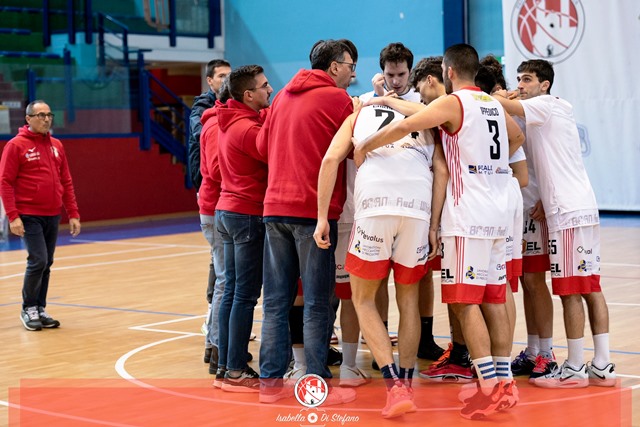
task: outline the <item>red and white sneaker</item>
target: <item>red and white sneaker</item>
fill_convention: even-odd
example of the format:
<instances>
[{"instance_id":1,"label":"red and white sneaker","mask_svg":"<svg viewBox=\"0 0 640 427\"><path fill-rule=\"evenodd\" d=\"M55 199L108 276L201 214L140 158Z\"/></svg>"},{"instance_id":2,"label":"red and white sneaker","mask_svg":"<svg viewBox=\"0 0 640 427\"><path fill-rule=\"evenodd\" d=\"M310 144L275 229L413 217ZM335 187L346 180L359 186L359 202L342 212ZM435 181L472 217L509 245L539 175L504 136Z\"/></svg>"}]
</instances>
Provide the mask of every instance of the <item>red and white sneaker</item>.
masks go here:
<instances>
[{"instance_id":1,"label":"red and white sneaker","mask_svg":"<svg viewBox=\"0 0 640 427\"><path fill-rule=\"evenodd\" d=\"M391 389L387 391L387 398L386 405L382 411L382 418L394 418L410 412L415 412L417 409L413 400L413 391L409 387L396 383Z\"/></svg>"}]
</instances>

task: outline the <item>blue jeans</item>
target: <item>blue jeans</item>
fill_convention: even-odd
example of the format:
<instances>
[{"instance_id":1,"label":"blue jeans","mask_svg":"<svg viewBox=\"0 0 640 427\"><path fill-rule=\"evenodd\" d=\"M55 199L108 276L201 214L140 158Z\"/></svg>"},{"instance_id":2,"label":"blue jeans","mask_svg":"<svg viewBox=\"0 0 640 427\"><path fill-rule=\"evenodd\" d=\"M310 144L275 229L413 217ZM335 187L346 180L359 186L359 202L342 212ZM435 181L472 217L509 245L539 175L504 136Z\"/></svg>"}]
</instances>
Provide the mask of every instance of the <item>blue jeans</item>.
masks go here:
<instances>
[{"instance_id":1,"label":"blue jeans","mask_svg":"<svg viewBox=\"0 0 640 427\"><path fill-rule=\"evenodd\" d=\"M211 260L208 287L207 290L207 298L211 305L211 309L209 313L207 334L205 340L205 345L211 345L218 346L218 334L219 326L218 315L226 280L225 277L223 244L222 237L217 229L215 216L200 214L202 232L211 247Z\"/></svg>"},{"instance_id":2,"label":"blue jeans","mask_svg":"<svg viewBox=\"0 0 640 427\"><path fill-rule=\"evenodd\" d=\"M218 366L224 366L230 370L242 370L246 368L247 364L248 345L253 322L254 309L262 290L262 271L265 228L261 216L246 215L227 211L217 210L216 214L220 233L224 244L224 256L226 283L219 313L219 355Z\"/></svg>"},{"instance_id":3,"label":"blue jeans","mask_svg":"<svg viewBox=\"0 0 640 427\"><path fill-rule=\"evenodd\" d=\"M330 302L335 289L335 260L334 253L335 243L327 250L318 248L313 238L315 224L292 224L280 222L267 222L264 255L264 264L263 321L261 336L260 359L260 378L282 378L288 368L291 343L289 331L289 311L296 296L297 279L301 276L304 296L304 343L307 373L319 375L326 378L331 378L331 373L326 364L331 331L335 318L335 313ZM337 221L330 221L330 240L337 243Z\"/></svg>"},{"instance_id":4,"label":"blue jeans","mask_svg":"<svg viewBox=\"0 0 640 427\"><path fill-rule=\"evenodd\" d=\"M24 278L22 294L23 296L23 308L34 306L45 307L50 275L50 268L54 261L54 255L56 244L60 219L60 215L54 216L43 216L21 215L21 219L23 223L25 232L23 238L26 249L28 253L26 270Z\"/></svg>"}]
</instances>

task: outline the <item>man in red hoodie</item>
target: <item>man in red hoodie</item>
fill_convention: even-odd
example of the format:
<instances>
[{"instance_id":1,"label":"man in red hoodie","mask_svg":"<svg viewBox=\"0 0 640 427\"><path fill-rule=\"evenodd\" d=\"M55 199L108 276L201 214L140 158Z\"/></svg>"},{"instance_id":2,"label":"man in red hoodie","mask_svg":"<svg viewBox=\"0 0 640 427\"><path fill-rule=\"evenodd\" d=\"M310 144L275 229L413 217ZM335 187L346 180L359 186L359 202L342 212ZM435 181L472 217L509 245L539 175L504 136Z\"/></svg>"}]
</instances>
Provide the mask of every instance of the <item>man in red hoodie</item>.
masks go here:
<instances>
[{"instance_id":1,"label":"man in red hoodie","mask_svg":"<svg viewBox=\"0 0 640 427\"><path fill-rule=\"evenodd\" d=\"M224 245L225 287L219 311L218 347L219 351L217 380L226 369L221 386L223 390L233 392L259 392L258 374L248 365L248 347L253 321L254 308L261 293L262 283L262 264L264 240L263 201L267 184L267 166L257 150L256 139L262 123L260 110L268 107L272 89L261 67L257 65L241 66L230 73L228 79L229 91L232 98L217 108L219 130L218 139L218 160L222 179L220 196L216 209L217 223Z\"/></svg>"},{"instance_id":2,"label":"man in red hoodie","mask_svg":"<svg viewBox=\"0 0 640 427\"><path fill-rule=\"evenodd\" d=\"M321 250L315 244L313 237L317 215L317 190L318 174L322 159L333 137L343 122L353 111L353 102L345 90L356 73L351 48L344 42L329 40L316 43L311 53L311 70L300 70L276 97L258 138L258 150L268 161L269 169L267 190L264 201L264 216L266 231L264 257L263 327L260 354L261 378L272 380L262 382L259 401L270 404L288 395L278 386L288 366L291 344L288 321L289 310L296 295L297 278L301 276L304 295L304 350L308 373L330 378L331 374L326 365L328 346L335 316L330 303L335 287L335 265L334 250ZM332 240L337 240L337 222L345 201L344 163L339 168L338 183L330 203L329 216ZM331 390L324 405L344 403L356 398L353 390Z\"/></svg>"},{"instance_id":3,"label":"man in red hoodie","mask_svg":"<svg viewBox=\"0 0 640 427\"><path fill-rule=\"evenodd\" d=\"M71 235L75 237L80 233L80 219L72 181L64 149L60 141L49 134L54 116L49 106L43 100L35 100L26 107L26 125L19 129L18 135L9 141L4 149L0 163L0 192L10 223L10 229L13 234L22 237L28 253L27 264L23 285L23 301L20 319L27 330L36 331L45 328L57 328L61 323L54 319L45 311L50 272L55 249L61 210L63 204L68 215Z\"/></svg>"},{"instance_id":4,"label":"man in red hoodie","mask_svg":"<svg viewBox=\"0 0 640 427\"><path fill-rule=\"evenodd\" d=\"M214 106L205 110L201 117L202 125L200 140L200 170L202 177L200 188L198 192L198 200L201 228L204 236L210 245L211 249L211 264L209 281L212 285L212 289L208 289L207 294L211 298L206 322L205 351L205 363L209 363L209 374L216 375L218 367L218 323L219 311L225 284L224 258L222 238L216 226L215 210L220 196L221 186L221 177L218 159L218 136L219 130L217 113L218 107L224 105L230 97L226 79L217 93L218 98Z\"/></svg>"}]
</instances>

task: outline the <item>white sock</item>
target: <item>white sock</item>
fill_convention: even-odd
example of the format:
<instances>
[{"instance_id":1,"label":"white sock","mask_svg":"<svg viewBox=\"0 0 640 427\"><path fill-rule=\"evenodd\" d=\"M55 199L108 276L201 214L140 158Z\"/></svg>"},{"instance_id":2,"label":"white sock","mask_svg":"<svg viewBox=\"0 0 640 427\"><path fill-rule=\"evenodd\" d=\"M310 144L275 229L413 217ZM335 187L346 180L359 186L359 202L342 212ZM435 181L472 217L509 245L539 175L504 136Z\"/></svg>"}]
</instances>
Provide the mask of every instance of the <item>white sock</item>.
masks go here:
<instances>
[{"instance_id":1,"label":"white sock","mask_svg":"<svg viewBox=\"0 0 640 427\"><path fill-rule=\"evenodd\" d=\"M488 356L483 358L475 359L472 361L476 369L481 389L485 395L489 395L493 389L493 388L498 382L492 356Z\"/></svg>"},{"instance_id":2,"label":"white sock","mask_svg":"<svg viewBox=\"0 0 640 427\"><path fill-rule=\"evenodd\" d=\"M294 362L294 370L296 369L300 369L305 368L306 371L306 358L304 352L304 347L293 347L292 350L293 350Z\"/></svg>"},{"instance_id":3,"label":"white sock","mask_svg":"<svg viewBox=\"0 0 640 427\"><path fill-rule=\"evenodd\" d=\"M552 355L552 342L553 338L540 338L539 340L540 346L538 355L539 354L540 354L546 357L551 357Z\"/></svg>"},{"instance_id":4,"label":"white sock","mask_svg":"<svg viewBox=\"0 0 640 427\"><path fill-rule=\"evenodd\" d=\"M356 368L356 359L358 347L358 343L352 343L342 342L342 348L343 358L342 365L347 367Z\"/></svg>"},{"instance_id":5,"label":"white sock","mask_svg":"<svg viewBox=\"0 0 640 427\"><path fill-rule=\"evenodd\" d=\"M568 356L567 361L569 365L573 368L577 370L584 364L584 338L577 339L567 339L568 347Z\"/></svg>"},{"instance_id":6,"label":"white sock","mask_svg":"<svg viewBox=\"0 0 640 427\"><path fill-rule=\"evenodd\" d=\"M527 338L527 347L525 350L525 354L534 358L537 356L540 348L540 340L538 335L528 335Z\"/></svg>"},{"instance_id":7,"label":"white sock","mask_svg":"<svg viewBox=\"0 0 640 427\"><path fill-rule=\"evenodd\" d=\"M592 361L592 364L601 369L604 369L610 362L609 333L604 333L593 336L594 348L594 357Z\"/></svg>"},{"instance_id":8,"label":"white sock","mask_svg":"<svg viewBox=\"0 0 640 427\"><path fill-rule=\"evenodd\" d=\"M511 361L510 357L493 356L493 361L498 381L503 380L509 380L513 378L511 370Z\"/></svg>"}]
</instances>

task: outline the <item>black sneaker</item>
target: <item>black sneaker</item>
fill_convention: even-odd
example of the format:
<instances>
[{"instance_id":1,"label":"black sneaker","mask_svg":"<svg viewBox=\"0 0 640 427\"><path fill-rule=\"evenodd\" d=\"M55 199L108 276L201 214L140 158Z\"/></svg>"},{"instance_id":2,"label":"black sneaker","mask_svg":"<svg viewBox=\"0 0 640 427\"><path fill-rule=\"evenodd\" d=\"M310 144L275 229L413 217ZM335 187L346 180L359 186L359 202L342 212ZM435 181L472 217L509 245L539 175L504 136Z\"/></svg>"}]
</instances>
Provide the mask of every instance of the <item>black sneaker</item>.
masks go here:
<instances>
[{"instance_id":1,"label":"black sneaker","mask_svg":"<svg viewBox=\"0 0 640 427\"><path fill-rule=\"evenodd\" d=\"M220 366L217 370L213 385L216 388L222 388L222 387L227 370L224 366Z\"/></svg>"},{"instance_id":2,"label":"black sneaker","mask_svg":"<svg viewBox=\"0 0 640 427\"><path fill-rule=\"evenodd\" d=\"M444 354L445 350L436 344L435 341L431 340L432 341L427 344L420 346L418 350L417 357L421 359L426 359L436 361Z\"/></svg>"},{"instance_id":3,"label":"black sneaker","mask_svg":"<svg viewBox=\"0 0 640 427\"><path fill-rule=\"evenodd\" d=\"M38 309L35 305L31 307L27 307L21 311L20 319L27 330L32 331L37 331L41 330L43 326L42 322L38 313Z\"/></svg>"},{"instance_id":4,"label":"black sneaker","mask_svg":"<svg viewBox=\"0 0 640 427\"><path fill-rule=\"evenodd\" d=\"M60 326L60 322L59 321L54 319L46 312L44 307L39 307L38 309L39 313L39 317L43 328L56 328Z\"/></svg>"},{"instance_id":5,"label":"black sneaker","mask_svg":"<svg viewBox=\"0 0 640 427\"><path fill-rule=\"evenodd\" d=\"M217 346L212 346L211 349L211 353L209 363L209 373L212 375L216 375L218 371L218 350Z\"/></svg>"},{"instance_id":6,"label":"black sneaker","mask_svg":"<svg viewBox=\"0 0 640 427\"><path fill-rule=\"evenodd\" d=\"M535 360L530 358L523 349L519 354L511 363L511 369L513 376L530 375L535 367Z\"/></svg>"},{"instance_id":7,"label":"black sneaker","mask_svg":"<svg viewBox=\"0 0 640 427\"><path fill-rule=\"evenodd\" d=\"M260 393L260 387L259 374L254 371L251 367L247 366L241 373L239 377L231 377L228 371L226 373L221 387L223 391L242 393Z\"/></svg>"},{"instance_id":8,"label":"black sneaker","mask_svg":"<svg viewBox=\"0 0 640 427\"><path fill-rule=\"evenodd\" d=\"M210 347L205 347L204 359L204 363L207 364L211 363L210 362L212 352L212 348Z\"/></svg>"},{"instance_id":9,"label":"black sneaker","mask_svg":"<svg viewBox=\"0 0 640 427\"><path fill-rule=\"evenodd\" d=\"M329 348L327 358L327 366L338 366L342 364L343 356L341 352L332 346L329 346Z\"/></svg>"}]
</instances>

